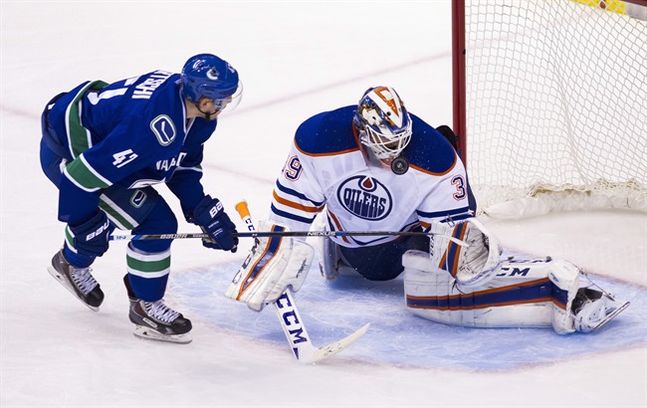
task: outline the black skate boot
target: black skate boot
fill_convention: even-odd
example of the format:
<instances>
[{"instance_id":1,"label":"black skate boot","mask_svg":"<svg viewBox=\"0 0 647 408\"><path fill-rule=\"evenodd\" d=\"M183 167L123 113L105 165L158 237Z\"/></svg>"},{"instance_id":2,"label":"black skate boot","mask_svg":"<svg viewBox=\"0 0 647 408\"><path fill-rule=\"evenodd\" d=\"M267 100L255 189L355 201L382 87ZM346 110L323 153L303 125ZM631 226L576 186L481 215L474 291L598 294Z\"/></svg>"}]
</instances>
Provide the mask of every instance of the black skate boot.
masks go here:
<instances>
[{"instance_id":1,"label":"black skate boot","mask_svg":"<svg viewBox=\"0 0 647 408\"><path fill-rule=\"evenodd\" d=\"M98 311L101 304L104 298L104 294L99 285L92 275L90 268L76 268L68 263L63 256L63 250L61 250L54 255L51 261L51 265L47 269L50 274L54 277L69 291L89 308L94 311Z\"/></svg>"},{"instance_id":2,"label":"black skate boot","mask_svg":"<svg viewBox=\"0 0 647 408\"><path fill-rule=\"evenodd\" d=\"M190 333L192 326L190 320L185 318L182 314L172 309L165 305L163 299L153 302L149 302L136 298L129 283L128 275L124 275L124 282L128 293L130 304L129 317L130 321L136 325L134 335L147 339L186 344L192 341Z\"/></svg>"}]
</instances>

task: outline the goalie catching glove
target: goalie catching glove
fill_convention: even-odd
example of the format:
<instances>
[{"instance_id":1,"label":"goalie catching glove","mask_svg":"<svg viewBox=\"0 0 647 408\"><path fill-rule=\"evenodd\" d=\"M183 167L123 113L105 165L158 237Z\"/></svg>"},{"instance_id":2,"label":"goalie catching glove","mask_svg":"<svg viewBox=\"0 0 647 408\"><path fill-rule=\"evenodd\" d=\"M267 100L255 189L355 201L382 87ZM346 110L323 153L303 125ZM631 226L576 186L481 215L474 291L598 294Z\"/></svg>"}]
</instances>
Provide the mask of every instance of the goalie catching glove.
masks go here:
<instances>
[{"instance_id":1,"label":"goalie catching glove","mask_svg":"<svg viewBox=\"0 0 647 408\"><path fill-rule=\"evenodd\" d=\"M276 301L289 286L295 292L301 288L311 264L313 256L313 248L304 242L280 236L269 237L257 238L254 246L230 285L226 292L226 296L232 299L246 303L252 310L261 311L265 305ZM268 221L259 221L258 226L260 231L269 231L286 232L287 228L273 224Z\"/></svg>"},{"instance_id":2,"label":"goalie catching glove","mask_svg":"<svg viewBox=\"0 0 647 408\"><path fill-rule=\"evenodd\" d=\"M470 218L463 222L454 224L444 223L433 223L430 230L434 234L430 238L430 254L433 265L451 274L459 287L470 288L484 285L495 276L496 270L499 265L501 250L497 239L489 233L483 224L474 218ZM451 238L465 242L465 246L449 239Z\"/></svg>"}]
</instances>

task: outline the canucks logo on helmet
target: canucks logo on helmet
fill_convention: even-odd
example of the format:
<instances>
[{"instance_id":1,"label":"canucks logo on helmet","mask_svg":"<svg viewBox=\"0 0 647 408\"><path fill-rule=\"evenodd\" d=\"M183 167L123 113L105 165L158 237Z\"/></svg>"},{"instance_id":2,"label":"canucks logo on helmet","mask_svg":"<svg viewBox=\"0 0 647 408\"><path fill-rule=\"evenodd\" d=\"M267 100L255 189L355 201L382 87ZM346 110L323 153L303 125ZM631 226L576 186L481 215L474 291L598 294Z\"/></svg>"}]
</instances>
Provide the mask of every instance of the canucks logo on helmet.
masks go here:
<instances>
[{"instance_id":1,"label":"canucks logo on helmet","mask_svg":"<svg viewBox=\"0 0 647 408\"><path fill-rule=\"evenodd\" d=\"M229 63L214 55L210 54L198 54L188 59L183 68L181 74L182 95L193 102L197 102L202 98L206 98L214 100L217 105L225 105L234 102L238 103L242 93L242 85L239 79L238 73Z\"/></svg>"}]
</instances>

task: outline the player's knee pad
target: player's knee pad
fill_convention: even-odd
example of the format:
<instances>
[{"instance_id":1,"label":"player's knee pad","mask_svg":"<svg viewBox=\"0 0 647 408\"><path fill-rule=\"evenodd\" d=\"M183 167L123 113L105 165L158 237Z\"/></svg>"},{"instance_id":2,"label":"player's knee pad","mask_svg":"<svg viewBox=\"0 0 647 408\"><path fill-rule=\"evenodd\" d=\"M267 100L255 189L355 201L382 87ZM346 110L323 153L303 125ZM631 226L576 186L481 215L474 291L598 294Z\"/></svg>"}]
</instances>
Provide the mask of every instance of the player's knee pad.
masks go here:
<instances>
[{"instance_id":1,"label":"player's knee pad","mask_svg":"<svg viewBox=\"0 0 647 408\"><path fill-rule=\"evenodd\" d=\"M455 290L454 279L445 271L437 267L426 251L410 250L403 255L402 262L404 269L404 287L406 308L414 314L427 319L441 323L472 326L466 321L469 317L464 313L452 311L449 306L449 297Z\"/></svg>"},{"instance_id":2,"label":"player's knee pad","mask_svg":"<svg viewBox=\"0 0 647 408\"><path fill-rule=\"evenodd\" d=\"M329 237L323 237L321 240L321 245L318 249L320 258L319 267L321 275L327 280L331 281L336 279L339 274L339 265L340 259L338 247Z\"/></svg>"},{"instance_id":3,"label":"player's knee pad","mask_svg":"<svg viewBox=\"0 0 647 408\"><path fill-rule=\"evenodd\" d=\"M355 271L343 260L338 244L328 237L324 237L315 241L314 250L319 258L319 271L324 278L329 281L333 281L341 274L349 274ZM320 231L328 231L329 229L324 216L318 215L313 224L313 229Z\"/></svg>"}]
</instances>

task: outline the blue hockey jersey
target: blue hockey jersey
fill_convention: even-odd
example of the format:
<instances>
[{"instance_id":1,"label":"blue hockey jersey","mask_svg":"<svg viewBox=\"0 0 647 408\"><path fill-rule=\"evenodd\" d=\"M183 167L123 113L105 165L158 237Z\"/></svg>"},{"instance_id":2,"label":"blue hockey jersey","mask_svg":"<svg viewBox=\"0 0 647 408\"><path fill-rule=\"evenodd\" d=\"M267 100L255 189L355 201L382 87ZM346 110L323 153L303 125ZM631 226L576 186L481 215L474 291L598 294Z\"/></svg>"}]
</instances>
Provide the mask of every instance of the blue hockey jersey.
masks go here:
<instances>
[{"instance_id":1,"label":"blue hockey jersey","mask_svg":"<svg viewBox=\"0 0 647 408\"><path fill-rule=\"evenodd\" d=\"M200 181L202 173L200 165L203 157L203 144L215 130L217 123L201 118L187 119L186 108L181 93L178 74L159 70L110 84L100 81L88 81L53 99L47 109L47 126L43 136L48 147L63 158L63 175L60 185L59 220L66 222L79 221L97 209L100 191L116 184L126 188L136 188L165 182L180 200L184 211L191 210L205 196Z\"/></svg>"}]
</instances>

